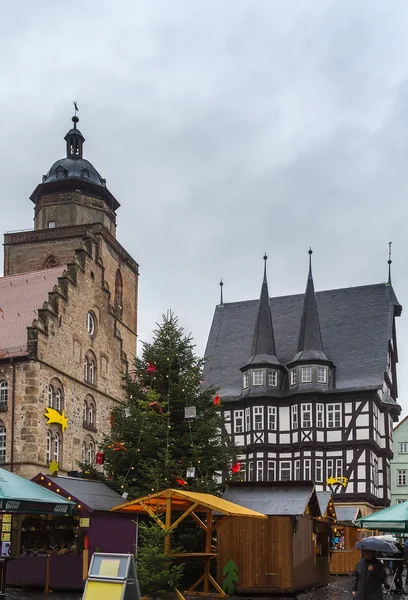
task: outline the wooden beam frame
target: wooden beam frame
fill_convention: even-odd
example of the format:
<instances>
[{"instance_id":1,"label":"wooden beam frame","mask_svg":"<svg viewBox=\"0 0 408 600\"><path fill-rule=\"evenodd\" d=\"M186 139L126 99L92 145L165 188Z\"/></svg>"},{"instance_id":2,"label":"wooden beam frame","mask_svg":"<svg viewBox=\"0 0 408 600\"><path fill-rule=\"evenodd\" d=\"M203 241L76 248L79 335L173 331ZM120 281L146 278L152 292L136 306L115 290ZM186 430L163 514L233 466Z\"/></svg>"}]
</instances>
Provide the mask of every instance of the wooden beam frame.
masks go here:
<instances>
[{"instance_id":1,"label":"wooden beam frame","mask_svg":"<svg viewBox=\"0 0 408 600\"><path fill-rule=\"evenodd\" d=\"M161 520L154 511L152 511L150 507L146 505L142 500L140 503L140 504L144 509L156 522L163 530L165 530L165 526Z\"/></svg>"}]
</instances>

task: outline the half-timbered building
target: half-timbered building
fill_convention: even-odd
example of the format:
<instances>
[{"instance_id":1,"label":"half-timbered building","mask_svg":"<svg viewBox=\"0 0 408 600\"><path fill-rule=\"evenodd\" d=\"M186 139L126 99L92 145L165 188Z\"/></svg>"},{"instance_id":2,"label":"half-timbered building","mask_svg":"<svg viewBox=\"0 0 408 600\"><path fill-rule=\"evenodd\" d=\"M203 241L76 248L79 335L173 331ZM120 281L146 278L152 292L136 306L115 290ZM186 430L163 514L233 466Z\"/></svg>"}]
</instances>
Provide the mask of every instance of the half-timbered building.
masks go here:
<instances>
[{"instance_id":1,"label":"half-timbered building","mask_svg":"<svg viewBox=\"0 0 408 600\"><path fill-rule=\"evenodd\" d=\"M248 481L270 481L313 480L318 490L333 489L337 502L366 504L366 508L388 505L390 500L390 461L393 455L393 422L398 420L396 364L398 360L395 321L402 309L393 290L390 277L386 283L324 291L315 294L310 251L309 270L305 294L270 298L265 267L260 300L227 303L221 302L216 308L205 354L204 384L217 386L222 402L222 409L226 422L226 432L239 448L242 478Z\"/></svg>"}]
</instances>

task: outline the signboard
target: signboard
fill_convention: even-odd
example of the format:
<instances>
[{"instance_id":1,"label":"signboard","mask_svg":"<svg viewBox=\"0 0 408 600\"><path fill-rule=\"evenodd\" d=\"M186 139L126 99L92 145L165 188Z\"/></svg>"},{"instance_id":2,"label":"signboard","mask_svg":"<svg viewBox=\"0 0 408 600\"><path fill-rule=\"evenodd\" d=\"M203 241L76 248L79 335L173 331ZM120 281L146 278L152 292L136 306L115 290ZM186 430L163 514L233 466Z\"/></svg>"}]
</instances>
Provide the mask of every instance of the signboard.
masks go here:
<instances>
[{"instance_id":1,"label":"signboard","mask_svg":"<svg viewBox=\"0 0 408 600\"><path fill-rule=\"evenodd\" d=\"M90 519L88 518L80 518L79 523L79 527L82 528L89 528L90 524Z\"/></svg>"},{"instance_id":2,"label":"signboard","mask_svg":"<svg viewBox=\"0 0 408 600\"><path fill-rule=\"evenodd\" d=\"M136 575L135 561L133 555L125 554L94 553L91 562L83 596L83 600L142 600Z\"/></svg>"}]
</instances>

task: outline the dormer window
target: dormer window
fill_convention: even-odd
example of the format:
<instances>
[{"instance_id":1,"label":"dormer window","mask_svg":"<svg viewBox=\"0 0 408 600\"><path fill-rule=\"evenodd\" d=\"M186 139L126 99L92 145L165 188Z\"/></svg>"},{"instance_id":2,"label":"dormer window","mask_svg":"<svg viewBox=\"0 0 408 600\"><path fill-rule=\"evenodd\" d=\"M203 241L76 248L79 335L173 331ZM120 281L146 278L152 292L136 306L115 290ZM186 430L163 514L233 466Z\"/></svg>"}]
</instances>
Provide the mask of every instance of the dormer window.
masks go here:
<instances>
[{"instance_id":1,"label":"dormer window","mask_svg":"<svg viewBox=\"0 0 408 600\"><path fill-rule=\"evenodd\" d=\"M88 178L90 177L90 173L89 169L85 168L82 168L81 171L81 176L84 177L88 177Z\"/></svg>"},{"instance_id":2,"label":"dormer window","mask_svg":"<svg viewBox=\"0 0 408 600\"><path fill-rule=\"evenodd\" d=\"M317 382L320 383L327 383L327 367L322 367L320 365L317 369Z\"/></svg>"},{"instance_id":3,"label":"dormer window","mask_svg":"<svg viewBox=\"0 0 408 600\"><path fill-rule=\"evenodd\" d=\"M296 369L292 369L290 372L290 385L293 386L297 384L297 371Z\"/></svg>"},{"instance_id":4,"label":"dormer window","mask_svg":"<svg viewBox=\"0 0 408 600\"><path fill-rule=\"evenodd\" d=\"M249 387L249 373L244 373L243 376L243 388L245 389Z\"/></svg>"},{"instance_id":5,"label":"dormer window","mask_svg":"<svg viewBox=\"0 0 408 600\"><path fill-rule=\"evenodd\" d=\"M268 385L274 387L276 387L278 384L278 375L277 371L269 371L268 376Z\"/></svg>"},{"instance_id":6,"label":"dormer window","mask_svg":"<svg viewBox=\"0 0 408 600\"><path fill-rule=\"evenodd\" d=\"M253 386L262 386L264 383L264 374L263 370L254 370L252 376L252 382Z\"/></svg>"},{"instance_id":7,"label":"dormer window","mask_svg":"<svg viewBox=\"0 0 408 600\"><path fill-rule=\"evenodd\" d=\"M301 382L304 383L311 383L312 381L312 367L308 366L301 368Z\"/></svg>"}]
</instances>

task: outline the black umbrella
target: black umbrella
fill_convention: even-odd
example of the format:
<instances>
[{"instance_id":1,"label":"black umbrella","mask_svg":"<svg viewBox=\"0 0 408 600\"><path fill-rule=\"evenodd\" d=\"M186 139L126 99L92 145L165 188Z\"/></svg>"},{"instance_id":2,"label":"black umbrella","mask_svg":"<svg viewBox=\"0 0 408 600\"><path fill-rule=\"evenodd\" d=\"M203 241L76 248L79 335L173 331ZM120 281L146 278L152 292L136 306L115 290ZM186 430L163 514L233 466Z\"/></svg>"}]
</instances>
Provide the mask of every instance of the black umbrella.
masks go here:
<instances>
[{"instance_id":1,"label":"black umbrella","mask_svg":"<svg viewBox=\"0 0 408 600\"><path fill-rule=\"evenodd\" d=\"M390 554L395 554L399 552L399 551L393 543L380 539L376 537L366 537L356 543L356 548L362 550L368 550Z\"/></svg>"}]
</instances>

